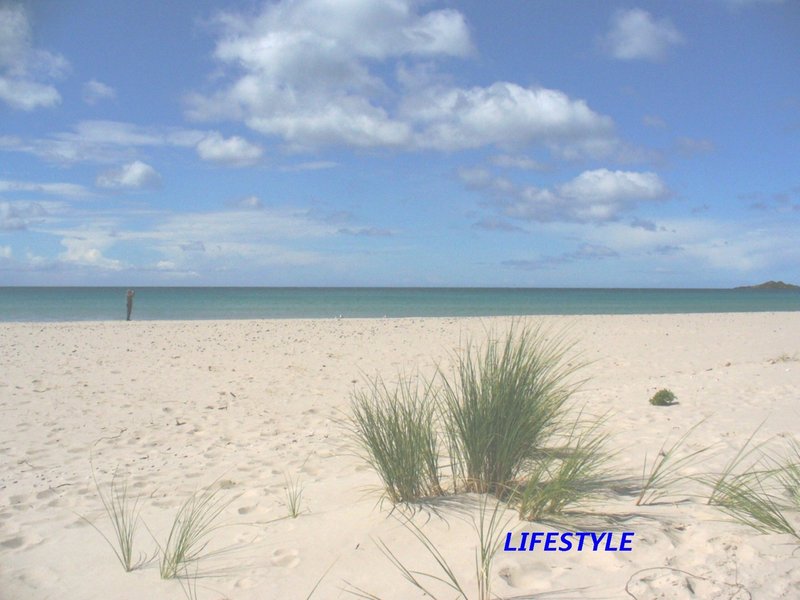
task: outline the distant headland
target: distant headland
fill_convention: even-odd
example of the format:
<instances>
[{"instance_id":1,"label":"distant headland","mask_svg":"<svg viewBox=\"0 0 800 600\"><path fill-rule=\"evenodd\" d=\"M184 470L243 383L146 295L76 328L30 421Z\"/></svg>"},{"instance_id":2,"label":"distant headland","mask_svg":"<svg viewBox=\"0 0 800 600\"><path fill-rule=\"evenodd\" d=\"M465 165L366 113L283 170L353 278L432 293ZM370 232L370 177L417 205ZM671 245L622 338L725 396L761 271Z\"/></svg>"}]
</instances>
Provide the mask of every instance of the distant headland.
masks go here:
<instances>
[{"instance_id":1,"label":"distant headland","mask_svg":"<svg viewBox=\"0 0 800 600\"><path fill-rule=\"evenodd\" d=\"M767 281L767 282L751 286L740 286L733 289L739 290L752 289L775 290L800 290L800 286L786 283L782 281Z\"/></svg>"}]
</instances>

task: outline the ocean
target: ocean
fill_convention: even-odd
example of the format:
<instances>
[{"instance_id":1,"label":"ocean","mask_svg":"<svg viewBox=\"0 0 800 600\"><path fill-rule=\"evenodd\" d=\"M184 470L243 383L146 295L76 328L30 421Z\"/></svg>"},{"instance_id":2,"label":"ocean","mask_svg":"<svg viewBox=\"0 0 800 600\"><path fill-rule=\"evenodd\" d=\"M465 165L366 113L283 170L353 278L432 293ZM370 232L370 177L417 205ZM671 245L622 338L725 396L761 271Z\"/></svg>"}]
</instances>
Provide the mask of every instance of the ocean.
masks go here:
<instances>
[{"instance_id":1,"label":"ocean","mask_svg":"<svg viewBox=\"0 0 800 600\"><path fill-rule=\"evenodd\" d=\"M521 315L648 314L731 312L800 311L800 290L662 289L564 289L542 288L345 288L143 287L135 289L132 320L174 320L304 318L437 317ZM124 320L126 315L126 289L113 287L0 287L0 321L91 321Z\"/></svg>"}]
</instances>

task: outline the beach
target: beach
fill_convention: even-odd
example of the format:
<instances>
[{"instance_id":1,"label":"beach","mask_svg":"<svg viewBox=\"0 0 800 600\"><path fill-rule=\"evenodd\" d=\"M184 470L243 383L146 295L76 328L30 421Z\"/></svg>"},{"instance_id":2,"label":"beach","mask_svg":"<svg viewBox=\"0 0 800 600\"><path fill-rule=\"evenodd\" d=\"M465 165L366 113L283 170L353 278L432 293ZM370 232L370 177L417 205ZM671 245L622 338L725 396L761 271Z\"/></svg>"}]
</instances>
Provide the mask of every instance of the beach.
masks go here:
<instances>
[{"instance_id":1,"label":"beach","mask_svg":"<svg viewBox=\"0 0 800 600\"><path fill-rule=\"evenodd\" d=\"M448 372L459 347L510 327L511 318L442 318L0 323L0 599L167 599L187 597L178 580L161 580L157 560L126 574L97 528L112 535L94 479L106 492L115 471L142 509L135 550L152 555L165 540L177 509L196 491L212 485L226 503L207 549L221 551L196 564L196 598L243 600L268 598L305 599L319 581L312 598L349 598L356 588L386 599L422 598L379 549L382 543L416 570L435 569L399 515L382 496L380 479L359 455L342 422L348 419L351 393L376 373L391 382L401 373L432 377L438 368ZM586 381L572 397L572 407L592 417L605 416L613 467L628 478L641 478L643 463L696 425L684 446L687 452L714 445L687 469L687 475L723 468L760 425L755 439L783 449L800 438L800 312L528 317L516 321L560 333L575 344L567 360L585 363L578 376ZM498 597L601 598L635 598L796 598L800 592L800 550L790 535L762 534L730 519L698 495L698 487L688 480L661 503L636 507L634 495L620 491L581 510L615 516L611 531L634 531L631 552L498 552L491 576ZM470 588L475 588L475 498L454 498L419 507L413 518ZM673 407L653 407L647 400L660 388L672 389L678 400ZM548 525L522 522L508 509L509 531L552 530ZM293 486L302 490L298 517L288 518L286 491Z\"/></svg>"}]
</instances>

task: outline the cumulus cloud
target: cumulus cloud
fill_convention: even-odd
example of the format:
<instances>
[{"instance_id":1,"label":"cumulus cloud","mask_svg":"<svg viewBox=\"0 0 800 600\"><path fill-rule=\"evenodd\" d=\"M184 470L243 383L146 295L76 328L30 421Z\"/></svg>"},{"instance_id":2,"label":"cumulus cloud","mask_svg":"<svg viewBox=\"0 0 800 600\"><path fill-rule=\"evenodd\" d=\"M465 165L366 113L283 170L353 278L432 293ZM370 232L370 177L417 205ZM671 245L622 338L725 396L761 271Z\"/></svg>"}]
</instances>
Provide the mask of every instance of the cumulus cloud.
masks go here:
<instances>
[{"instance_id":1,"label":"cumulus cloud","mask_svg":"<svg viewBox=\"0 0 800 600\"><path fill-rule=\"evenodd\" d=\"M160 186L161 182L161 177L154 168L138 160L131 163L124 165L120 168L107 171L99 175L96 180L96 186L111 189L152 189Z\"/></svg>"},{"instance_id":2,"label":"cumulus cloud","mask_svg":"<svg viewBox=\"0 0 800 600\"><path fill-rule=\"evenodd\" d=\"M463 182L469 187L489 193L492 205L508 217L527 221L552 222L602 223L619 219L623 213L632 209L640 202L660 200L669 196L669 190L657 174L649 172L614 171L603 169L586 171L569 181L549 189L532 186L520 186L507 179L495 176L485 169L462 170L459 174Z\"/></svg>"},{"instance_id":3,"label":"cumulus cloud","mask_svg":"<svg viewBox=\"0 0 800 600\"><path fill-rule=\"evenodd\" d=\"M264 151L257 145L253 144L238 136L233 136L227 139L218 133L214 132L201 140L197 145L196 149L200 158L204 160L232 166L245 166L255 164L261 157Z\"/></svg>"},{"instance_id":4,"label":"cumulus cloud","mask_svg":"<svg viewBox=\"0 0 800 600\"><path fill-rule=\"evenodd\" d=\"M634 60L638 59L653 60L660 60L665 57L670 47L684 43L684 38L668 18L656 19L648 12L637 8L617 11L612 18L611 28L602 41L606 49L614 58L622 60Z\"/></svg>"},{"instance_id":5,"label":"cumulus cloud","mask_svg":"<svg viewBox=\"0 0 800 600\"><path fill-rule=\"evenodd\" d=\"M558 90L524 87L508 82L497 82L488 87L460 88L432 88L407 99L401 111L412 121L423 126L417 136L418 146L443 150L456 150L491 145L507 147L521 146L537 141L607 139L612 137L613 124L610 118L596 114L583 100L574 100Z\"/></svg>"},{"instance_id":6,"label":"cumulus cloud","mask_svg":"<svg viewBox=\"0 0 800 600\"><path fill-rule=\"evenodd\" d=\"M305 150L334 144L360 148L387 147L407 150L430 149L449 151L492 145L510 147L532 143L584 143L591 140L607 143L614 137L612 119L593 112L583 100L572 99L559 90L521 86L512 82L497 82L485 87L462 88L444 83L448 77L436 74L436 62L449 57L467 58L474 50L463 14L451 9L422 12L424 4L411 0L351 0L342 3L323 0L284 1L266 4L261 12L252 16L226 12L219 17L220 35L214 52L224 74L218 89L187 96L187 116L199 120L229 119L243 122L256 132L281 138L291 150Z\"/></svg>"},{"instance_id":7,"label":"cumulus cloud","mask_svg":"<svg viewBox=\"0 0 800 600\"><path fill-rule=\"evenodd\" d=\"M64 237L61 241L61 245L66 249L58 255L61 261L68 264L93 267L105 270L120 270L124 266L120 260L110 259L103 255L104 248L110 246L112 242L107 235L83 235L74 237Z\"/></svg>"},{"instance_id":8,"label":"cumulus cloud","mask_svg":"<svg viewBox=\"0 0 800 600\"><path fill-rule=\"evenodd\" d=\"M93 79L85 83L83 87L83 98L84 102L90 105L94 105L103 100L112 99L116 97L116 93L113 88L103 83Z\"/></svg>"},{"instance_id":9,"label":"cumulus cloud","mask_svg":"<svg viewBox=\"0 0 800 600\"><path fill-rule=\"evenodd\" d=\"M62 98L50 81L59 77L68 69L68 63L62 56L33 47L31 26L26 9L20 4L9 3L0 5L0 99L15 109L29 111L42 107L52 107L59 103Z\"/></svg>"}]
</instances>

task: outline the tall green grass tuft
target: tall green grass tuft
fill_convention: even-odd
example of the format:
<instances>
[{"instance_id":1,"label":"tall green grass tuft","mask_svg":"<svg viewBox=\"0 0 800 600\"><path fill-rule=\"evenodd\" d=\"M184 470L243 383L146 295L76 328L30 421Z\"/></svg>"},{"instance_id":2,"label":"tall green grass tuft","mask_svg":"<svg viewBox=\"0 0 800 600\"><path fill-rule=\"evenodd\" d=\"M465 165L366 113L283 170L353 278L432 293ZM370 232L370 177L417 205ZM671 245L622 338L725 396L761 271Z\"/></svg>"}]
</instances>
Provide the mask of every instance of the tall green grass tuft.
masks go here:
<instances>
[{"instance_id":1,"label":"tall green grass tuft","mask_svg":"<svg viewBox=\"0 0 800 600\"><path fill-rule=\"evenodd\" d=\"M389 388L380 377L369 381L368 389L354 392L352 399L352 412L351 423L352 431L366 458L382 479L386 495L392 503L411 502L441 494L438 444L435 426L436 408L431 383L422 386L408 379L401 379L394 388Z\"/></svg>"},{"instance_id":2,"label":"tall green grass tuft","mask_svg":"<svg viewBox=\"0 0 800 600\"><path fill-rule=\"evenodd\" d=\"M503 339L490 339L483 348L470 344L459 357L452 376L439 372L443 383L442 409L452 465L454 485L470 492L489 493L502 496L511 488L525 466L547 443L560 424L564 405L575 388L565 381L575 369L562 361L569 348L558 338L549 341L539 329L524 328L518 331L512 328Z\"/></svg>"},{"instance_id":3,"label":"tall green grass tuft","mask_svg":"<svg viewBox=\"0 0 800 600\"><path fill-rule=\"evenodd\" d=\"M215 522L232 500L224 500L219 496L220 490L209 487L201 491L195 492L179 509L174 519L166 543L161 550L160 573L162 579L175 578L188 571L187 567L204 557L210 555L206 550L210 541L209 537L212 532L221 526Z\"/></svg>"}]
</instances>

